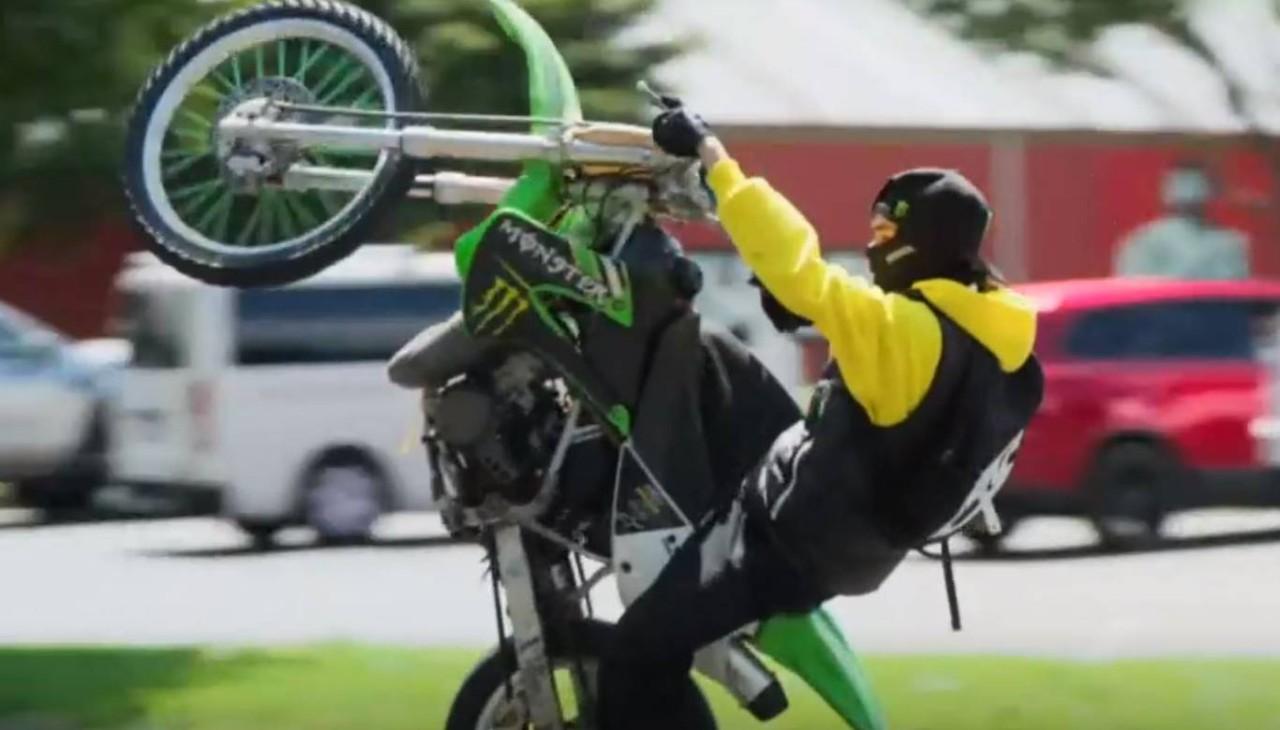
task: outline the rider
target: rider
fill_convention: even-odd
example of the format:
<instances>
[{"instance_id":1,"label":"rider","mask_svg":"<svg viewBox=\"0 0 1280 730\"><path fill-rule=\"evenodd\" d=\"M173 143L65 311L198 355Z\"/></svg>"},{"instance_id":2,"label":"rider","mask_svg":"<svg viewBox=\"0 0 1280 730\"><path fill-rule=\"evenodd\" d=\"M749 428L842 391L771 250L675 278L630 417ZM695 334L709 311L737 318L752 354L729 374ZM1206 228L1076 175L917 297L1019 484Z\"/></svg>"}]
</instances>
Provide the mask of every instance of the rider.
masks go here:
<instances>
[{"instance_id":1,"label":"rider","mask_svg":"<svg viewBox=\"0 0 1280 730\"><path fill-rule=\"evenodd\" d=\"M729 509L704 522L648 589L624 612L600 671L600 725L607 730L662 727L683 703L694 702L687 679L695 650L753 622L781 613L807 612L836 594L866 594L877 589L911 548L954 531L982 510L1007 476L1021 436L1042 395L1042 376L1032 352L1037 318L1030 304L1003 286L978 254L992 214L980 191L957 171L914 168L891 177L873 201L868 256L873 277L871 285L822 259L815 228L762 178L747 178L705 122L673 101L653 124L654 142L670 155L702 159L724 228L761 284L766 309L782 330L810 322L829 342L833 359L804 419L784 432L743 486L739 509ZM714 530L733 528L741 538L727 565L703 564L703 543Z\"/></svg>"}]
</instances>

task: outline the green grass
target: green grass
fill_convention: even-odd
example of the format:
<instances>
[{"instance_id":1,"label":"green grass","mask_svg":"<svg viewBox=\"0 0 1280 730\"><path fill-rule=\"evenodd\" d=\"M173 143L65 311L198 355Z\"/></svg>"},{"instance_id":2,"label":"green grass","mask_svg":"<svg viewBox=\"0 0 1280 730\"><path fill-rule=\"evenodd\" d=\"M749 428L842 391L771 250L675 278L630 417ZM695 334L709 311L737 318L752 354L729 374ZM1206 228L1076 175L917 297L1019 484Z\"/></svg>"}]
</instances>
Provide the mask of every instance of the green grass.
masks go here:
<instances>
[{"instance_id":1,"label":"green grass","mask_svg":"<svg viewBox=\"0 0 1280 730\"><path fill-rule=\"evenodd\" d=\"M305 649L241 652L182 650L35 649L0 650L0 728L111 728L123 730L357 730L432 730L440 727L454 689L477 655L473 652L329 646ZM869 660L871 674L895 730L1188 730L1200 728L1280 730L1280 662L1179 660L1096 663L980 657L882 657ZM778 730L836 730L841 726L811 693L786 676L792 710L766 727ZM712 694L725 730L758 727L716 690Z\"/></svg>"}]
</instances>

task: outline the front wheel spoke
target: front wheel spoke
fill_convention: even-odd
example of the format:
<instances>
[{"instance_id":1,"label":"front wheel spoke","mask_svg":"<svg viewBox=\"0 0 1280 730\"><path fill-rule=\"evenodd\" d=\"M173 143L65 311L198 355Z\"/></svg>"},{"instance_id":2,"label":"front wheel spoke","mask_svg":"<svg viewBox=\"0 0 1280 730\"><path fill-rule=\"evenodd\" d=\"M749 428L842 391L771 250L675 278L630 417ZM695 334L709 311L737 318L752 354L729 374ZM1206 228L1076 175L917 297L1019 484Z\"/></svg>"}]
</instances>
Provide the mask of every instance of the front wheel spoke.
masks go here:
<instances>
[{"instance_id":1,"label":"front wheel spoke","mask_svg":"<svg viewBox=\"0 0 1280 730\"><path fill-rule=\"evenodd\" d=\"M333 103L357 81L365 76L365 69L361 66L357 66L353 71L344 76L337 86L320 99L320 105L328 105Z\"/></svg>"},{"instance_id":2,"label":"front wheel spoke","mask_svg":"<svg viewBox=\"0 0 1280 730\"><path fill-rule=\"evenodd\" d=\"M343 71L349 67L351 63L350 59L344 56L339 59L313 88L312 93L318 98L322 98L327 93L325 90Z\"/></svg>"},{"instance_id":3,"label":"front wheel spoke","mask_svg":"<svg viewBox=\"0 0 1280 730\"><path fill-rule=\"evenodd\" d=\"M305 73L328 51L329 45L323 44L308 58L306 53L307 47L304 45L304 58L298 71L291 78L305 83Z\"/></svg>"},{"instance_id":4,"label":"front wheel spoke","mask_svg":"<svg viewBox=\"0 0 1280 730\"><path fill-rule=\"evenodd\" d=\"M236 241L238 245L244 245L248 242L250 235L256 230L258 219L261 217L263 204L263 197L258 197L254 202L254 206L248 219L237 236Z\"/></svg>"},{"instance_id":5,"label":"front wheel spoke","mask_svg":"<svg viewBox=\"0 0 1280 730\"><path fill-rule=\"evenodd\" d=\"M285 194L284 198L287 204L295 215L305 228L309 230L319 228L322 222L312 211L308 209L302 197L294 194Z\"/></svg>"},{"instance_id":6,"label":"front wheel spoke","mask_svg":"<svg viewBox=\"0 0 1280 730\"><path fill-rule=\"evenodd\" d=\"M204 193L222 184L221 178L213 179L189 185L168 192L168 197L171 202L175 202L186 199L192 196Z\"/></svg>"},{"instance_id":7,"label":"front wheel spoke","mask_svg":"<svg viewBox=\"0 0 1280 730\"><path fill-rule=\"evenodd\" d=\"M277 75L282 78L286 76L287 56L287 40L280 39L276 45Z\"/></svg>"},{"instance_id":8,"label":"front wheel spoke","mask_svg":"<svg viewBox=\"0 0 1280 730\"><path fill-rule=\"evenodd\" d=\"M200 218L195 221L193 227L203 233L208 231L211 225L219 215L226 215L233 200L233 194L228 190L223 190L216 203L210 206Z\"/></svg>"},{"instance_id":9,"label":"front wheel spoke","mask_svg":"<svg viewBox=\"0 0 1280 730\"><path fill-rule=\"evenodd\" d=\"M208 145L210 141L209 132L185 127L171 127L170 131L176 138L199 142Z\"/></svg>"},{"instance_id":10,"label":"front wheel spoke","mask_svg":"<svg viewBox=\"0 0 1280 730\"><path fill-rule=\"evenodd\" d=\"M273 192L269 190L263 190L263 213L259 220L259 225L256 237L257 244L268 244L271 240L272 226L275 220L276 211L275 206L275 196Z\"/></svg>"},{"instance_id":11,"label":"front wheel spoke","mask_svg":"<svg viewBox=\"0 0 1280 730\"><path fill-rule=\"evenodd\" d=\"M174 158L181 161L164 167L164 177L170 179L174 178L192 167L199 162L209 157L210 153L208 151L199 153L185 152L180 155L173 155Z\"/></svg>"},{"instance_id":12,"label":"front wheel spoke","mask_svg":"<svg viewBox=\"0 0 1280 730\"><path fill-rule=\"evenodd\" d=\"M212 121L205 117L198 114L192 110L183 108L179 110L179 115L183 117L195 125L196 129L207 134L212 128Z\"/></svg>"},{"instance_id":13,"label":"front wheel spoke","mask_svg":"<svg viewBox=\"0 0 1280 730\"><path fill-rule=\"evenodd\" d=\"M317 192L317 197L320 201L322 207L328 216L333 217L341 208L343 204L339 201L335 201L336 194L328 190L321 190Z\"/></svg>"},{"instance_id":14,"label":"front wheel spoke","mask_svg":"<svg viewBox=\"0 0 1280 730\"><path fill-rule=\"evenodd\" d=\"M233 83L232 80L228 79L216 70L211 72L209 77L220 84L225 87L226 92L234 93L238 91L240 87L238 83ZM220 93L219 98L226 94L225 93Z\"/></svg>"},{"instance_id":15,"label":"front wheel spoke","mask_svg":"<svg viewBox=\"0 0 1280 730\"><path fill-rule=\"evenodd\" d=\"M180 216L185 219L192 217L198 212L205 209L205 206L216 198L222 190L220 183L222 181L216 181L220 184L209 188L199 195L190 197L184 201L178 202L175 206Z\"/></svg>"},{"instance_id":16,"label":"front wheel spoke","mask_svg":"<svg viewBox=\"0 0 1280 730\"><path fill-rule=\"evenodd\" d=\"M295 238L298 232L297 222L293 216L293 212L287 201L287 193L281 192L275 196L275 205L277 213L277 230L280 235L280 240L289 240Z\"/></svg>"},{"instance_id":17,"label":"front wheel spoke","mask_svg":"<svg viewBox=\"0 0 1280 730\"><path fill-rule=\"evenodd\" d=\"M203 96L211 100L219 102L225 97L224 93L220 91L212 84L202 83L193 87L189 94Z\"/></svg>"},{"instance_id":18,"label":"front wheel spoke","mask_svg":"<svg viewBox=\"0 0 1280 730\"><path fill-rule=\"evenodd\" d=\"M217 218L212 235L214 239L219 242L223 242L227 241L229 225L235 204L235 195L233 194L228 196L225 206L221 213Z\"/></svg>"},{"instance_id":19,"label":"front wheel spoke","mask_svg":"<svg viewBox=\"0 0 1280 730\"><path fill-rule=\"evenodd\" d=\"M371 104L375 99L379 99L381 95L381 89L374 87L365 90L365 91L350 104L351 107L366 110L379 110L383 108L382 106L375 106Z\"/></svg>"}]
</instances>

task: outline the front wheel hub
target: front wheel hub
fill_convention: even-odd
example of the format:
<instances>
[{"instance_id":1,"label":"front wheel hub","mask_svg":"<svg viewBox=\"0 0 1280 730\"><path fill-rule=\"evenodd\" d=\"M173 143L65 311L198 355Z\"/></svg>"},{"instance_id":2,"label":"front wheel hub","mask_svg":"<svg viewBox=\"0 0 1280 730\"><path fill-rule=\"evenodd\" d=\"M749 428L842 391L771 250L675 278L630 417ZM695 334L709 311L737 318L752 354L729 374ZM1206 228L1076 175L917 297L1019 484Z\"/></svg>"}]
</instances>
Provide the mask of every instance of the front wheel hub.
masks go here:
<instances>
[{"instance_id":1,"label":"front wheel hub","mask_svg":"<svg viewBox=\"0 0 1280 730\"><path fill-rule=\"evenodd\" d=\"M251 122L261 120L276 122L301 120L301 114L291 114L281 109L280 104L305 105L315 103L314 94L305 86L292 78L271 77L256 80L231 94L220 103L217 114L218 124L213 125L211 142L223 167L224 175L234 191L255 193L267 182L279 183L288 169L302 158L302 146L295 141L240 136L224 132L221 127L222 120L233 118Z\"/></svg>"}]
</instances>

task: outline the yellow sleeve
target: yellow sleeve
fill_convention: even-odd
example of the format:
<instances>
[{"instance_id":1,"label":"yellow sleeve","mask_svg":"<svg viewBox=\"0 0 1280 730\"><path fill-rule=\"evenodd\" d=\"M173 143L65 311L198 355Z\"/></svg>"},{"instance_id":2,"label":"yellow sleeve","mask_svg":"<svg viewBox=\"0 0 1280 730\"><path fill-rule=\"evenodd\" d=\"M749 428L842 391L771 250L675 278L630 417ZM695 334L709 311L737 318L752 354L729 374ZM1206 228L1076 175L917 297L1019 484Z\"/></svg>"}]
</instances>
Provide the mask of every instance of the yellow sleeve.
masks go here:
<instances>
[{"instance_id":1,"label":"yellow sleeve","mask_svg":"<svg viewBox=\"0 0 1280 730\"><path fill-rule=\"evenodd\" d=\"M828 341L833 356L852 395L863 407L874 424L886 426L902 422L919 403L932 382L941 351L941 328L930 310L918 302L885 292L822 258L816 231L798 210L763 179L745 177L735 160L722 160L709 171L708 182L717 196L720 221L748 266L785 308L809 320Z\"/></svg>"}]
</instances>

